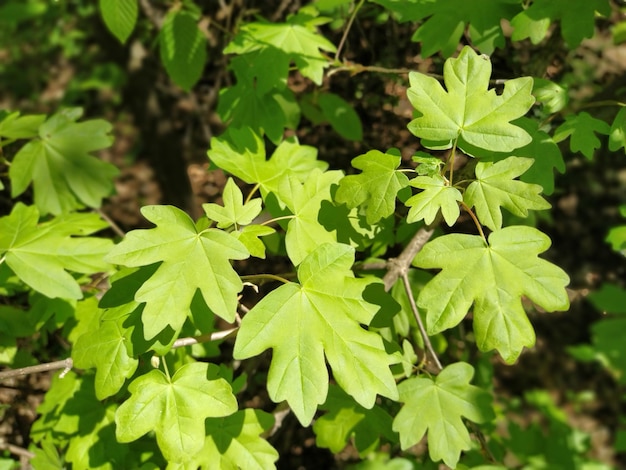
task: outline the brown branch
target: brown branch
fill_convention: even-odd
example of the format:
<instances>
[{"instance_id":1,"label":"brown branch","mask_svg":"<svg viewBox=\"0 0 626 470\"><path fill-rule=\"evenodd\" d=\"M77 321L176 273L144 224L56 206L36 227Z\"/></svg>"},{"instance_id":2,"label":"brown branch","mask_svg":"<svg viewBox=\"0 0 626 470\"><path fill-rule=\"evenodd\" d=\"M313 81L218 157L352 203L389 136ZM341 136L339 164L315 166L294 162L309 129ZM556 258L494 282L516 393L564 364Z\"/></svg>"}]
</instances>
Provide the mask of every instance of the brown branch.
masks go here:
<instances>
[{"instance_id":1,"label":"brown branch","mask_svg":"<svg viewBox=\"0 0 626 470\"><path fill-rule=\"evenodd\" d=\"M31 459L35 457L35 454L21 447L8 443L0 441L0 450L7 450L12 454L20 457L21 458Z\"/></svg>"},{"instance_id":2,"label":"brown branch","mask_svg":"<svg viewBox=\"0 0 626 470\"><path fill-rule=\"evenodd\" d=\"M0 372L0 380L24 376L36 373L64 369L62 375L64 375L72 369L73 365L73 361L70 357L63 360L16 369L12 370L8 370Z\"/></svg>"},{"instance_id":3,"label":"brown branch","mask_svg":"<svg viewBox=\"0 0 626 470\"><path fill-rule=\"evenodd\" d=\"M434 228L428 226L420 229L413 237L409 243L398 257L389 259L387 263L387 272L383 278L385 290L389 291L398 279L406 273L407 273L412 261L418 253L428 241L434 232Z\"/></svg>"}]
</instances>

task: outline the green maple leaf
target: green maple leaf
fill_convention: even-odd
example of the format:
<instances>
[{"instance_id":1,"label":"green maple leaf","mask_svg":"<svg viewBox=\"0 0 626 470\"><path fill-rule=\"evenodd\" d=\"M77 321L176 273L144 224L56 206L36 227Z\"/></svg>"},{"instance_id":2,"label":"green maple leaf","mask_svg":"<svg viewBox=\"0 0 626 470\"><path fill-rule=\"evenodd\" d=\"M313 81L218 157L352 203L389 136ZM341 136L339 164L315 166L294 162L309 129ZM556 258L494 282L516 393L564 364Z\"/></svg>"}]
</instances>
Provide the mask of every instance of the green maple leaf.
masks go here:
<instances>
[{"instance_id":1,"label":"green maple leaf","mask_svg":"<svg viewBox=\"0 0 626 470\"><path fill-rule=\"evenodd\" d=\"M130 378L136 370L139 361L131 356L126 345L130 340L127 331L121 326L122 322L112 321L102 321L98 328L81 335L77 340L72 351L72 356L75 366L84 369L95 367L96 371L95 386L97 399L102 400L118 392L124 383L126 378Z\"/></svg>"},{"instance_id":2,"label":"green maple leaf","mask_svg":"<svg viewBox=\"0 0 626 470\"><path fill-rule=\"evenodd\" d=\"M203 204L202 206L208 218L217 222L217 227L224 229L233 226L244 225L248 225L258 216L262 208L262 204L261 199L256 198L249 201L244 204L242 192L233 180L229 178L222 193L223 202L223 206L212 203Z\"/></svg>"},{"instance_id":3,"label":"green maple leaf","mask_svg":"<svg viewBox=\"0 0 626 470\"><path fill-rule=\"evenodd\" d=\"M209 418L206 422L206 437L203 449L198 453L194 463L206 470L236 470L240 469L253 470L263 470L275 468L275 463L279 457L278 452L264 439L260 435L270 430L274 421L273 416L260 410L252 409L245 409L223 418Z\"/></svg>"},{"instance_id":4,"label":"green maple leaf","mask_svg":"<svg viewBox=\"0 0 626 470\"><path fill-rule=\"evenodd\" d=\"M372 281L354 278L351 268L354 261L354 249L349 246L335 243L321 245L302 262L298 269L300 284L290 283L283 285L266 296L243 318L234 349L234 358L244 359L261 354L265 349L273 348L273 354L267 385L270 398L276 402L287 400L298 419L305 426L311 422L318 405L324 402L327 395L329 379L324 356L326 356L338 384L360 404L366 408L373 407L377 393L393 399L397 397L395 382L389 368L391 358L385 351L382 339L378 334L365 329L360 325L368 325L379 308L363 300L363 291Z\"/></svg>"},{"instance_id":5,"label":"green maple leaf","mask_svg":"<svg viewBox=\"0 0 626 470\"><path fill-rule=\"evenodd\" d=\"M611 130L610 126L604 121L595 118L585 112L566 116L565 122L556 129L554 135L554 141L558 143L570 136L570 148L572 152L581 152L587 159L592 159L596 149L600 148L601 142L595 133L606 135L610 134Z\"/></svg>"},{"instance_id":6,"label":"green maple leaf","mask_svg":"<svg viewBox=\"0 0 626 470\"><path fill-rule=\"evenodd\" d=\"M418 176L410 181L411 186L424 190L408 199L405 204L410 208L407 218L407 223L412 223L423 219L427 225L432 223L440 209L447 224L452 227L460 215L460 211L458 202L463 200L463 197L459 190L453 187L449 186L447 180L439 175L431 176Z\"/></svg>"},{"instance_id":7,"label":"green maple leaf","mask_svg":"<svg viewBox=\"0 0 626 470\"><path fill-rule=\"evenodd\" d=\"M367 223L373 225L381 219L389 216L394 213L396 196L400 190L408 185L408 179L404 173L397 171L402 159L398 156L380 152L376 150L372 150L363 155L356 157L351 163L353 167L362 170L362 174L346 176L342 179L334 199L340 203L345 203L351 209L361 205L365 206Z\"/></svg>"},{"instance_id":8,"label":"green maple leaf","mask_svg":"<svg viewBox=\"0 0 626 470\"><path fill-rule=\"evenodd\" d=\"M446 57L454 53L469 23L469 35L474 46L486 54L491 54L496 48L505 46L505 38L501 26L501 19L511 19L520 9L518 0L476 0L469 2L462 0L373 0L400 15L400 21L420 21L425 19L413 35L412 40L421 43L421 57L428 57L439 51ZM446 35L440 32L447 31Z\"/></svg>"},{"instance_id":9,"label":"green maple leaf","mask_svg":"<svg viewBox=\"0 0 626 470\"><path fill-rule=\"evenodd\" d=\"M609 143L609 150L614 152L621 148L626 148L626 107L621 107L614 120L611 126L610 132Z\"/></svg>"},{"instance_id":10,"label":"green maple leaf","mask_svg":"<svg viewBox=\"0 0 626 470\"><path fill-rule=\"evenodd\" d=\"M95 208L101 206L102 199L113 192L113 178L119 172L114 166L90 155L91 152L111 146L112 140L110 135L111 125L103 120L91 120L79 123L74 122L82 115L82 109L75 108L57 113L44 122L39 128L39 138L28 142L15 156L9 171L9 176L12 183L12 197L16 197L24 192L30 183L33 183L36 204L42 214L50 213L55 214L66 213L86 206Z\"/></svg>"},{"instance_id":11,"label":"green maple leaf","mask_svg":"<svg viewBox=\"0 0 626 470\"><path fill-rule=\"evenodd\" d=\"M477 423L487 422L495 418L491 403L491 397L488 392L469 384L475 372L473 367L466 363L461 362L446 366L436 378L417 377L406 380L399 385L400 401L405 403L393 422L393 429L400 434L401 448L406 449L418 443L428 431L428 446L430 458L434 461L442 460L448 467L455 468L462 451L471 449L471 441L468 431L462 419L463 417Z\"/></svg>"},{"instance_id":12,"label":"green maple leaf","mask_svg":"<svg viewBox=\"0 0 626 470\"><path fill-rule=\"evenodd\" d=\"M145 218L157 226L151 229L131 231L121 242L112 249L107 258L110 262L130 267L146 266L155 263L161 263L157 270L136 293L135 300L146 303L142 316L146 340L152 338L168 326L177 332L191 313L190 306L195 293L199 289L206 304L215 314L230 322L234 321L238 294L242 287L241 280L230 264L229 259L245 259L250 255L243 244L228 234L218 229L207 229L199 231L186 213L172 206L144 206L141 211Z\"/></svg>"},{"instance_id":13,"label":"green maple leaf","mask_svg":"<svg viewBox=\"0 0 626 470\"><path fill-rule=\"evenodd\" d=\"M565 286L569 283L568 275L556 266L536 256L550 247L550 238L533 227L512 226L490 233L488 246L481 237L462 234L445 235L427 243L413 261L415 266L427 269L438 268L443 269L422 290L418 298L418 306L426 311L428 333L432 335L453 327L462 320L473 305L474 330L478 347L483 351L497 349L508 364L514 362L523 348L533 346L535 341L534 331L522 306L521 297L524 295L548 311L565 310L570 306Z\"/></svg>"},{"instance_id":14,"label":"green maple leaf","mask_svg":"<svg viewBox=\"0 0 626 470\"><path fill-rule=\"evenodd\" d=\"M514 29L512 38L515 42L529 37L533 43L537 45L545 36L550 26L560 19L562 36L570 48L574 48L580 44L584 38L593 37L596 11L604 15L609 15L611 11L609 3L605 0L534 0L529 7L515 16L510 22Z\"/></svg>"},{"instance_id":15,"label":"green maple leaf","mask_svg":"<svg viewBox=\"0 0 626 470\"><path fill-rule=\"evenodd\" d=\"M171 379L159 370L153 370L135 379L129 386L131 397L118 408L115 416L117 441L121 443L131 442L151 431L155 432L158 445L167 461L183 462L202 449L205 437L205 418L227 416L237 411L237 402L227 381L218 377L219 368L211 364L195 362L183 365Z\"/></svg>"},{"instance_id":16,"label":"green maple leaf","mask_svg":"<svg viewBox=\"0 0 626 470\"><path fill-rule=\"evenodd\" d=\"M257 51L264 51L269 53L268 63L280 70L286 71L290 61L293 61L303 75L313 80L317 84L321 86L324 70L331 62L319 51L335 52L336 48L333 44L317 32L316 26L326 21L301 14L290 17L286 23L255 22L244 25L234 39L225 49L225 53L245 54Z\"/></svg>"},{"instance_id":17,"label":"green maple leaf","mask_svg":"<svg viewBox=\"0 0 626 470\"><path fill-rule=\"evenodd\" d=\"M479 162L475 169L476 180L469 185L464 196L465 203L470 207L476 207L476 214L480 222L493 231L502 228L502 218L501 207L505 208L515 215L526 218L529 210L539 210L548 209L552 206L540 196L542 190L541 186L514 180L533 165L534 160L520 157L510 157L496 163L488 162Z\"/></svg>"},{"instance_id":18,"label":"green maple leaf","mask_svg":"<svg viewBox=\"0 0 626 470\"><path fill-rule=\"evenodd\" d=\"M237 231L231 232L231 234L241 242L248 250L252 256L259 258L265 258L265 245L260 239L260 237L269 235L275 232L273 228L261 225L248 225Z\"/></svg>"},{"instance_id":19,"label":"green maple leaf","mask_svg":"<svg viewBox=\"0 0 626 470\"><path fill-rule=\"evenodd\" d=\"M111 240L91 237L75 237L81 235L87 235L104 228L108 225L95 214L72 214L57 217L45 223L38 223L40 213L36 207L17 203L13 208L10 215L0 218L0 257L23 282L35 290L51 298L59 297L69 299L79 299L83 297L79 284L67 271L89 274L110 270L110 265L103 261L104 256L112 246Z\"/></svg>"},{"instance_id":20,"label":"green maple leaf","mask_svg":"<svg viewBox=\"0 0 626 470\"><path fill-rule=\"evenodd\" d=\"M367 454L373 449L377 449L382 435L390 442L397 443L397 436L392 430L392 418L387 411L376 405L369 410L359 405L349 396L338 387L330 385L327 401L320 408L329 412L316 419L313 428L316 435L316 443L318 447L328 448L335 454L340 452L344 449L351 437L354 437L354 444L361 457Z\"/></svg>"},{"instance_id":21,"label":"green maple leaf","mask_svg":"<svg viewBox=\"0 0 626 470\"><path fill-rule=\"evenodd\" d=\"M268 161L266 157L265 148L262 138L248 128L237 129L232 127L223 136L211 139L211 147L207 153L210 160L225 171L237 177L250 184L259 184L261 192L264 197L270 192L277 193L281 181L289 175L293 175L300 181L305 181L313 169L325 170L329 164L317 160L317 150L313 147L300 145L295 138L288 139L280 143Z\"/></svg>"},{"instance_id":22,"label":"green maple leaf","mask_svg":"<svg viewBox=\"0 0 626 470\"><path fill-rule=\"evenodd\" d=\"M532 140L527 132L510 122L524 115L534 103L534 98L531 93L533 81L529 76L506 81L502 95L497 95L494 89L488 90L491 67L488 57L478 55L466 45L457 59L447 59L444 66L444 80L447 92L435 78L415 72L409 73L410 85L407 97L420 115L408 124L408 128L416 136L426 140L428 145L435 145L439 148L450 148L458 138L458 146L463 150L465 143L481 148L496 151L510 151L528 144Z\"/></svg>"},{"instance_id":23,"label":"green maple leaf","mask_svg":"<svg viewBox=\"0 0 626 470\"><path fill-rule=\"evenodd\" d=\"M313 170L305 182L301 184L293 175L286 178L280 186L278 194L293 214L293 218L288 222L285 242L287 253L293 264L297 266L300 262L320 245L326 243L332 243L337 241L336 233L327 231L324 226L319 223L318 219L323 201L332 201L331 187L339 182L343 176L342 171L329 171L324 173L319 170Z\"/></svg>"}]
</instances>

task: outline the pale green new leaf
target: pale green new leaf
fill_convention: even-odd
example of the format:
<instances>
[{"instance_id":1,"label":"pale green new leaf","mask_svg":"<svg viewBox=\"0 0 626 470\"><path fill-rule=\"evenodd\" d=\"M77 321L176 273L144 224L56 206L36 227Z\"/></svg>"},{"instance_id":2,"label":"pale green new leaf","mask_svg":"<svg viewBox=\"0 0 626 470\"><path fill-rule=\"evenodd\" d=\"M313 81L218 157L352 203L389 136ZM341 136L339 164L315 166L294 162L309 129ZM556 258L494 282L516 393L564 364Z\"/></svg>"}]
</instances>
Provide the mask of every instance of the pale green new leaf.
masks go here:
<instances>
[{"instance_id":1,"label":"pale green new leaf","mask_svg":"<svg viewBox=\"0 0 626 470\"><path fill-rule=\"evenodd\" d=\"M192 15L182 10L172 9L166 16L159 34L159 40L160 56L168 74L173 81L187 92L199 80L206 62L207 52L206 38L199 29L196 21Z\"/></svg>"},{"instance_id":2,"label":"pale green new leaf","mask_svg":"<svg viewBox=\"0 0 626 470\"><path fill-rule=\"evenodd\" d=\"M250 184L259 184L261 192L264 197L270 192L277 193L281 181L289 175L293 175L300 181L305 181L313 169L325 170L329 164L317 160L317 150L313 147L300 145L295 138L289 139L280 143L269 160L266 159L265 147L262 138L248 128L239 129L231 128L223 136L211 138L211 147L207 153L210 160L225 171L237 177Z\"/></svg>"},{"instance_id":3,"label":"pale green new leaf","mask_svg":"<svg viewBox=\"0 0 626 470\"><path fill-rule=\"evenodd\" d=\"M408 97L415 109L419 112L419 116L408 124L408 128L415 135L440 148L450 148L455 140L459 139L458 145L462 150L465 142L476 147L497 151L511 151L527 144L532 140L527 132L510 122L526 114L534 102L534 98L531 93L533 82L528 76L506 81L502 94L498 95L494 89L488 89L491 72L491 64L488 57L476 54L470 47L465 46L457 59L447 59L444 66L445 90L435 78L419 73L413 72L409 74L410 82Z\"/></svg>"},{"instance_id":4,"label":"pale green new leaf","mask_svg":"<svg viewBox=\"0 0 626 470\"><path fill-rule=\"evenodd\" d=\"M122 443L133 441L154 430L160 450L168 461L183 462L202 449L205 438L205 418L227 416L237 411L237 402L227 381L218 377L219 368L211 364L197 362L186 364L179 368L171 379L159 370L153 370L135 379L129 386L131 397L118 408L115 416L117 440Z\"/></svg>"},{"instance_id":5,"label":"pale green new leaf","mask_svg":"<svg viewBox=\"0 0 626 470\"><path fill-rule=\"evenodd\" d=\"M69 212L86 206L95 208L101 206L102 199L113 192L113 178L119 172L114 166L90 155L91 152L111 146L112 140L110 135L111 125L103 120L91 120L79 123L74 122L82 115L82 110L76 108L62 111L51 117L39 127L39 138L29 142L16 154L8 173L12 183L12 197L16 197L23 193L31 182L33 183L35 204L42 214L57 214Z\"/></svg>"},{"instance_id":6,"label":"pale green new leaf","mask_svg":"<svg viewBox=\"0 0 626 470\"><path fill-rule=\"evenodd\" d=\"M96 396L99 400L103 400L119 391L126 379L131 377L137 368L139 361L131 356L127 348L127 343L131 341L128 334L118 321L102 321L98 328L81 335L76 342L72 350L72 358L76 367L84 369L95 367L96 371L95 384Z\"/></svg>"},{"instance_id":7,"label":"pale green new leaf","mask_svg":"<svg viewBox=\"0 0 626 470\"><path fill-rule=\"evenodd\" d=\"M296 64L302 75L313 80L316 84L321 85L324 69L329 66L331 62L319 51L335 52L336 48L333 44L317 32L316 27L319 22L316 18L308 17L304 15L296 15L289 18L287 23L253 22L242 26L238 34L226 48L225 53L245 54L261 50L274 49Z\"/></svg>"},{"instance_id":8,"label":"pale green new leaf","mask_svg":"<svg viewBox=\"0 0 626 470\"><path fill-rule=\"evenodd\" d=\"M260 435L271 429L274 421L273 416L260 410L247 408L224 418L209 418L206 422L206 437L203 449L198 454L194 462L201 466L203 470L266 470L275 468L275 463L279 457L278 452Z\"/></svg>"},{"instance_id":9,"label":"pale green new leaf","mask_svg":"<svg viewBox=\"0 0 626 470\"><path fill-rule=\"evenodd\" d=\"M431 176L418 176L410 181L411 186L424 190L408 199L405 204L410 208L407 218L407 223L412 223L423 219L427 225L432 223L440 209L447 224L452 227L460 215L459 202L463 200L463 197L459 190L448 185L446 180L441 176L437 174Z\"/></svg>"},{"instance_id":10,"label":"pale green new leaf","mask_svg":"<svg viewBox=\"0 0 626 470\"><path fill-rule=\"evenodd\" d=\"M136 24L138 13L138 5L137 0L99 0L100 11L103 19L107 27L123 45L132 32Z\"/></svg>"},{"instance_id":11,"label":"pale green new leaf","mask_svg":"<svg viewBox=\"0 0 626 470\"><path fill-rule=\"evenodd\" d=\"M626 148L626 107L621 107L614 120L611 126L609 138L609 150L614 152L621 148Z\"/></svg>"},{"instance_id":12,"label":"pale green new leaf","mask_svg":"<svg viewBox=\"0 0 626 470\"><path fill-rule=\"evenodd\" d=\"M418 306L426 311L428 333L432 335L453 327L459 323L473 306L473 321L477 345L481 351L496 349L507 363L515 362L524 346L531 347L535 341L534 331L523 308L521 299L524 295L547 311L566 310L570 305L565 287L569 282L568 274L548 261L538 258L539 254L547 250L551 243L549 237L532 227L512 226L492 232L487 245L481 237L462 234L445 235L427 243L413 261L415 266L427 269L443 269L423 289L418 298Z\"/></svg>"},{"instance_id":13,"label":"pale green new leaf","mask_svg":"<svg viewBox=\"0 0 626 470\"><path fill-rule=\"evenodd\" d=\"M515 215L521 217L527 217L529 210L539 210L548 209L552 206L540 196L543 188L539 185L531 184L513 179L522 174L533 165L534 159L515 157L510 157L496 163L488 162L478 162L475 169L476 180L469 185L464 196L465 203L470 207L476 207L476 214L480 222L492 230L496 230L502 228L502 218L501 207L505 208Z\"/></svg>"},{"instance_id":14,"label":"pale green new leaf","mask_svg":"<svg viewBox=\"0 0 626 470\"><path fill-rule=\"evenodd\" d=\"M442 460L449 468L455 468L463 450L469 450L471 446L471 439L462 418L478 423L487 422L495 418L491 403L491 397L488 392L469 384L475 372L472 366L463 362L448 365L436 378L418 377L406 380L399 385L400 400L405 404L395 418L393 424L394 431L399 432L402 449L406 449L418 443L428 431L428 446L430 458L434 461Z\"/></svg>"},{"instance_id":15,"label":"pale green new leaf","mask_svg":"<svg viewBox=\"0 0 626 470\"><path fill-rule=\"evenodd\" d=\"M242 192L232 178L229 178L225 186L222 194L223 202L223 206L212 203L207 203L202 205L204 211L208 218L216 222L218 228L228 228L234 225L248 225L258 216L262 208L262 204L261 199L257 198L249 201L244 204Z\"/></svg>"},{"instance_id":16,"label":"pale green new leaf","mask_svg":"<svg viewBox=\"0 0 626 470\"><path fill-rule=\"evenodd\" d=\"M237 231L231 232L231 234L241 242L248 250L252 256L259 258L265 258L265 245L260 239L260 237L270 235L276 231L271 227L260 225L248 225Z\"/></svg>"},{"instance_id":17,"label":"pale green new leaf","mask_svg":"<svg viewBox=\"0 0 626 470\"><path fill-rule=\"evenodd\" d=\"M381 152L377 150L372 150L352 160L351 164L355 168L362 170L362 174L346 176L342 179L334 199L340 203L345 203L351 209L361 205L365 206L367 223L373 225L381 219L389 216L394 213L396 205L395 203L397 194L400 190L408 185L408 179L405 174L397 170L401 163L401 157Z\"/></svg>"},{"instance_id":18,"label":"pale green new leaf","mask_svg":"<svg viewBox=\"0 0 626 470\"><path fill-rule=\"evenodd\" d=\"M595 133L607 135L611 132L611 127L604 121L593 117L589 114L585 112L567 115L564 123L559 126L555 131L554 136L554 141L558 143L570 137L570 148L572 152L581 152L587 159L592 159L596 149L600 148L601 142Z\"/></svg>"},{"instance_id":19,"label":"pale green new leaf","mask_svg":"<svg viewBox=\"0 0 626 470\"><path fill-rule=\"evenodd\" d=\"M335 243L321 245L302 262L298 269L298 278L302 284L288 283L278 288L265 297L243 318L234 349L234 357L240 360L255 356L270 348L274 349L267 385L270 398L276 402L286 400L301 423L306 426L311 422L318 405L324 402L327 396L329 380L325 357L328 361L338 384L360 404L366 408L373 407L377 393L396 400L397 390L389 365L392 359L385 351L382 339L378 334L365 329L360 325L368 325L379 308L363 300L363 291L372 281L354 278L351 268L354 261L354 249L349 246Z\"/></svg>"},{"instance_id":20,"label":"pale green new leaf","mask_svg":"<svg viewBox=\"0 0 626 470\"><path fill-rule=\"evenodd\" d=\"M229 259L246 259L250 254L243 244L222 230L212 228L199 231L186 213L172 206L146 206L141 209L143 216L157 226L151 229L134 230L112 249L107 258L110 262L130 267L146 266L155 263L162 262L157 271L140 287L135 296L135 301L146 303L142 316L145 339L151 339L168 326L177 332L191 313L190 306L195 293L199 289L208 307L217 315L230 322L234 321L238 294L242 288L242 282L230 264Z\"/></svg>"},{"instance_id":21,"label":"pale green new leaf","mask_svg":"<svg viewBox=\"0 0 626 470\"><path fill-rule=\"evenodd\" d=\"M0 218L0 257L5 257L5 262L22 281L33 289L51 298L59 297L69 299L79 299L83 297L79 283L66 271L89 274L110 270L110 265L103 261L104 256L112 246L111 240L91 237L77 237L83 235L88 235L107 226L97 215L76 213L64 216L59 216L47 222L38 224L39 212L36 207L18 203L14 206L10 215Z\"/></svg>"},{"instance_id":22,"label":"pale green new leaf","mask_svg":"<svg viewBox=\"0 0 626 470\"><path fill-rule=\"evenodd\" d=\"M278 194L293 214L293 218L288 222L285 240L287 253L293 264L297 266L307 256L322 244L337 242L336 231L329 232L318 220L321 206L324 201L331 201L331 187L339 182L343 176L342 171L329 171L324 173L319 170L315 170L310 173L308 180L301 184L295 177L290 176L284 180L279 189Z\"/></svg>"}]
</instances>

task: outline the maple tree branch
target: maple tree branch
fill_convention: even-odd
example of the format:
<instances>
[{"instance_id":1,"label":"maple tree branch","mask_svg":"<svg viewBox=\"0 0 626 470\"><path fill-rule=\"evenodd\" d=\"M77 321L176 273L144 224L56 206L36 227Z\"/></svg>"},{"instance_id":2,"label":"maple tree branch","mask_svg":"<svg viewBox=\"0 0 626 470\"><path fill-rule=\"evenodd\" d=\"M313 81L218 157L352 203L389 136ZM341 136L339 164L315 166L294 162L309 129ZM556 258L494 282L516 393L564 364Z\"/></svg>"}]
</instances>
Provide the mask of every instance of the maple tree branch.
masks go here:
<instances>
[{"instance_id":1,"label":"maple tree branch","mask_svg":"<svg viewBox=\"0 0 626 470\"><path fill-rule=\"evenodd\" d=\"M395 283L409 268L413 260L417 254L430 239L434 231L433 225L420 228L397 258L390 258L387 263L387 272L383 278L385 291L389 291Z\"/></svg>"},{"instance_id":2,"label":"maple tree branch","mask_svg":"<svg viewBox=\"0 0 626 470\"><path fill-rule=\"evenodd\" d=\"M65 359L58 361L30 366L17 369L8 370L0 372L0 380L2 380L17 377L21 377L32 374L37 373L55 370L64 369L62 375L64 375L72 369L73 365L73 361L70 357Z\"/></svg>"},{"instance_id":3,"label":"maple tree branch","mask_svg":"<svg viewBox=\"0 0 626 470\"><path fill-rule=\"evenodd\" d=\"M115 221L108 216L105 212L100 209L95 210L101 218L106 222L108 223L111 228L120 238L124 238L125 234L123 230L119 227Z\"/></svg>"},{"instance_id":4,"label":"maple tree branch","mask_svg":"<svg viewBox=\"0 0 626 470\"><path fill-rule=\"evenodd\" d=\"M401 276L408 299L422 337L427 354L429 354L440 372L443 368L443 367L433 347L425 328L415 301L410 284L407 271L404 271Z\"/></svg>"},{"instance_id":5,"label":"maple tree branch","mask_svg":"<svg viewBox=\"0 0 626 470\"><path fill-rule=\"evenodd\" d=\"M0 450L6 450L12 454L23 458L30 459L34 458L35 454L31 452L24 448L8 443L4 442L0 442Z\"/></svg>"}]
</instances>

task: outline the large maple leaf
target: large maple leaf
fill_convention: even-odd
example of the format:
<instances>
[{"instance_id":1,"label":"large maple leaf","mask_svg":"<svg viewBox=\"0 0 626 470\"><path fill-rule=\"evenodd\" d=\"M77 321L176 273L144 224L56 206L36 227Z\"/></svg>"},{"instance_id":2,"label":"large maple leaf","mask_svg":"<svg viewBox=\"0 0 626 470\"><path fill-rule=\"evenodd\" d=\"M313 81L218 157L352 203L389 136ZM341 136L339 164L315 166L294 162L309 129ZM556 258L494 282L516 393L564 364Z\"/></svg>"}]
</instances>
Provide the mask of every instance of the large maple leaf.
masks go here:
<instances>
[{"instance_id":1,"label":"large maple leaf","mask_svg":"<svg viewBox=\"0 0 626 470\"><path fill-rule=\"evenodd\" d=\"M374 405L377 393L396 400L397 390L389 365L394 360L386 353L381 336L365 329L360 325L368 325L379 307L363 300L363 292L371 281L354 278L351 269L354 259L354 249L349 246L335 243L321 245L306 258L298 268L298 277L301 284L289 283L278 288L265 297L243 318L234 349L234 358L244 359L261 354L266 349L273 348L273 357L268 376L268 389L271 399L278 402L286 399L301 423L306 426L311 422L318 405L323 403L327 395L329 381L325 355L338 384L362 406L370 408Z\"/></svg>"}]
</instances>

